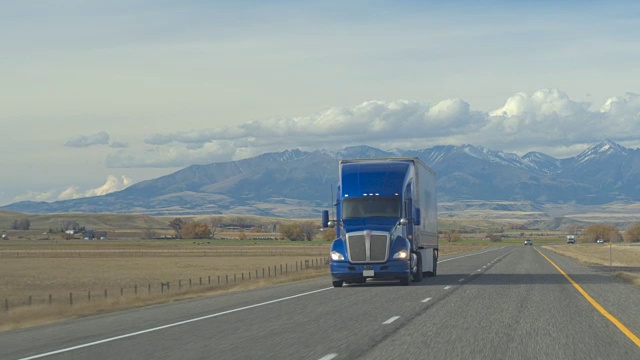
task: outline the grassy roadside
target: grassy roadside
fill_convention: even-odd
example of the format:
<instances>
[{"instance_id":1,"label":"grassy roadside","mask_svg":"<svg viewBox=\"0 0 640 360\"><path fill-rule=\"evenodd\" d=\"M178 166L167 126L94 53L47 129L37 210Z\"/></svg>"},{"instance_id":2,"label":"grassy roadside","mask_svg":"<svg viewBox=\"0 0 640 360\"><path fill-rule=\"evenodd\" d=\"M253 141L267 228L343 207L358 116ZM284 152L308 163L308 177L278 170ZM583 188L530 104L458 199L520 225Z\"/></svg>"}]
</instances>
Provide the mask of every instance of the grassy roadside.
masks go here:
<instances>
[{"instance_id":1,"label":"grassy roadside","mask_svg":"<svg viewBox=\"0 0 640 360\"><path fill-rule=\"evenodd\" d=\"M640 246L631 246L620 244L615 244L611 245L606 244L602 245L598 244L577 244L573 245L544 246L544 248L575 260L587 265L603 266L607 267L611 265L616 271L614 276L640 287Z\"/></svg>"},{"instance_id":2,"label":"grassy roadside","mask_svg":"<svg viewBox=\"0 0 640 360\"><path fill-rule=\"evenodd\" d=\"M206 245L196 242L160 242L138 241L101 243L97 242L66 242L63 247L55 243L38 242L28 247L28 243L6 244L0 248L0 273L4 274L0 286L0 331L22 328L114 311L203 296L209 296L270 286L277 284L329 275L328 266L325 262L330 247L328 243L302 244L283 242L272 244L266 243L222 241ZM440 256L479 251L497 245L488 242L467 244L440 244Z\"/></svg>"}]
</instances>

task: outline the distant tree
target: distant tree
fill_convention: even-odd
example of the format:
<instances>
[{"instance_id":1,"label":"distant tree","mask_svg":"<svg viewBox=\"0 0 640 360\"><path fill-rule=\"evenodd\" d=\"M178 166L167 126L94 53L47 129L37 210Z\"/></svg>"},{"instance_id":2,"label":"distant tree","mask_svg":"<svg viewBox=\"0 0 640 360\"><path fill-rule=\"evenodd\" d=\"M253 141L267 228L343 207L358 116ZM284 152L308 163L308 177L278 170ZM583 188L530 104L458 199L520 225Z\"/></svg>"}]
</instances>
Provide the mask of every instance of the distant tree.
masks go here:
<instances>
[{"instance_id":1,"label":"distant tree","mask_svg":"<svg viewBox=\"0 0 640 360\"><path fill-rule=\"evenodd\" d=\"M336 239L337 238L336 233L336 228L326 228L321 232L321 236L320 236L323 241L332 241Z\"/></svg>"},{"instance_id":2,"label":"distant tree","mask_svg":"<svg viewBox=\"0 0 640 360\"><path fill-rule=\"evenodd\" d=\"M459 231L457 230L450 230L452 231L444 232L443 234L444 240L448 242L457 242L461 240L461 236Z\"/></svg>"},{"instance_id":3,"label":"distant tree","mask_svg":"<svg viewBox=\"0 0 640 360\"><path fill-rule=\"evenodd\" d=\"M30 220L28 219L20 219L18 220L14 220L14 221L11 228L14 230L29 230L30 226Z\"/></svg>"},{"instance_id":4,"label":"distant tree","mask_svg":"<svg viewBox=\"0 0 640 360\"><path fill-rule=\"evenodd\" d=\"M61 232L64 232L68 230L76 230L80 229L80 225L77 221L73 220L63 220L61 221L60 222L60 226Z\"/></svg>"},{"instance_id":5,"label":"distant tree","mask_svg":"<svg viewBox=\"0 0 640 360\"><path fill-rule=\"evenodd\" d=\"M599 239L602 239L608 241L621 241L622 237L618 229L610 225L600 224L596 224L585 228L582 233L581 242L594 242Z\"/></svg>"},{"instance_id":6,"label":"distant tree","mask_svg":"<svg viewBox=\"0 0 640 360\"><path fill-rule=\"evenodd\" d=\"M636 222L624 232L624 241L629 243L640 242L640 222Z\"/></svg>"},{"instance_id":7,"label":"distant tree","mask_svg":"<svg viewBox=\"0 0 640 360\"><path fill-rule=\"evenodd\" d=\"M280 227L280 231L281 235L288 239L292 241L301 241L305 239L305 235L301 225L296 223L290 223L286 224L282 224Z\"/></svg>"},{"instance_id":8,"label":"distant tree","mask_svg":"<svg viewBox=\"0 0 640 360\"><path fill-rule=\"evenodd\" d=\"M152 229L151 227L147 227L144 231L143 236L145 239L153 239L157 237L157 232Z\"/></svg>"},{"instance_id":9,"label":"distant tree","mask_svg":"<svg viewBox=\"0 0 640 360\"><path fill-rule=\"evenodd\" d=\"M182 231L183 227L186 223L186 221L181 218L174 218L174 219L170 221L169 226L170 227L175 231L176 238L181 239L182 237Z\"/></svg>"},{"instance_id":10,"label":"distant tree","mask_svg":"<svg viewBox=\"0 0 640 360\"><path fill-rule=\"evenodd\" d=\"M311 221L307 221L300 224L304 239L308 241L312 241L317 233L319 232L318 229L318 225L315 223Z\"/></svg>"},{"instance_id":11,"label":"distant tree","mask_svg":"<svg viewBox=\"0 0 640 360\"><path fill-rule=\"evenodd\" d=\"M211 233L211 238L215 238L215 235L217 231L222 223L222 218L218 217L210 217L209 220L210 229Z\"/></svg>"},{"instance_id":12,"label":"distant tree","mask_svg":"<svg viewBox=\"0 0 640 360\"><path fill-rule=\"evenodd\" d=\"M500 242L502 241L502 237L493 233L489 232L488 234L487 232L486 238L487 238L492 242Z\"/></svg>"},{"instance_id":13,"label":"distant tree","mask_svg":"<svg viewBox=\"0 0 640 360\"><path fill-rule=\"evenodd\" d=\"M211 231L208 225L203 223L197 222L191 222L183 225L181 230L181 234L183 238L192 239L207 239L211 237Z\"/></svg>"}]
</instances>

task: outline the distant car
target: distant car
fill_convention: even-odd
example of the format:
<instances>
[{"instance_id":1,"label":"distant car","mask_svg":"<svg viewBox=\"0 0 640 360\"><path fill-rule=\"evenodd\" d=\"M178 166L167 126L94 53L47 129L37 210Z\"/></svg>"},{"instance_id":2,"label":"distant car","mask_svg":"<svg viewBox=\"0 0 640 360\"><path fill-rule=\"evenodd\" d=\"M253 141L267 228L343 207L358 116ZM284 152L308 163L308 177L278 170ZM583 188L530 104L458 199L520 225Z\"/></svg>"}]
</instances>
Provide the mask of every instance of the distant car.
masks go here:
<instances>
[{"instance_id":1,"label":"distant car","mask_svg":"<svg viewBox=\"0 0 640 360\"><path fill-rule=\"evenodd\" d=\"M599 244L602 244L606 242L602 239L598 239L596 242Z\"/></svg>"},{"instance_id":2,"label":"distant car","mask_svg":"<svg viewBox=\"0 0 640 360\"><path fill-rule=\"evenodd\" d=\"M524 241L524 245L533 245L532 242L532 240L528 239Z\"/></svg>"}]
</instances>

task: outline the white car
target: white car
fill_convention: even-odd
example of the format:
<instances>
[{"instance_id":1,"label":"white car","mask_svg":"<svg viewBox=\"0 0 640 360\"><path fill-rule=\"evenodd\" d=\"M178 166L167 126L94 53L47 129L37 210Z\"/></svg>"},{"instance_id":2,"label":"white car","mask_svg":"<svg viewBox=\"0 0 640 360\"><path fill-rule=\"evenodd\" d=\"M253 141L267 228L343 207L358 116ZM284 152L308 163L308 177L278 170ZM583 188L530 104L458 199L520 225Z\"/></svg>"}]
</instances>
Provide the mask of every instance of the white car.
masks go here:
<instances>
[{"instance_id":1,"label":"white car","mask_svg":"<svg viewBox=\"0 0 640 360\"><path fill-rule=\"evenodd\" d=\"M524 241L524 245L532 245L532 240L528 239Z\"/></svg>"},{"instance_id":2,"label":"white car","mask_svg":"<svg viewBox=\"0 0 640 360\"><path fill-rule=\"evenodd\" d=\"M602 244L606 242L602 239L598 239L596 242L599 244Z\"/></svg>"}]
</instances>

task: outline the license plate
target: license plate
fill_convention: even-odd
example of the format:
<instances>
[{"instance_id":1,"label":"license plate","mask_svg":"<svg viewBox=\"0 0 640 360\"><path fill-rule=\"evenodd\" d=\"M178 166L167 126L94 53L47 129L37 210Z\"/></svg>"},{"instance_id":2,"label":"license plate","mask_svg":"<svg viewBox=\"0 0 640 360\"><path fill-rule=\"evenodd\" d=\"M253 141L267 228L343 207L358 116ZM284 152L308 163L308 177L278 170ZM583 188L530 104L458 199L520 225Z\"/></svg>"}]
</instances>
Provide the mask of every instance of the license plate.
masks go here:
<instances>
[{"instance_id":1,"label":"license plate","mask_svg":"<svg viewBox=\"0 0 640 360\"><path fill-rule=\"evenodd\" d=\"M374 270L363 270L363 276L368 277L373 277L374 275Z\"/></svg>"}]
</instances>

